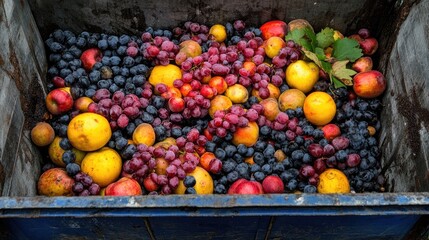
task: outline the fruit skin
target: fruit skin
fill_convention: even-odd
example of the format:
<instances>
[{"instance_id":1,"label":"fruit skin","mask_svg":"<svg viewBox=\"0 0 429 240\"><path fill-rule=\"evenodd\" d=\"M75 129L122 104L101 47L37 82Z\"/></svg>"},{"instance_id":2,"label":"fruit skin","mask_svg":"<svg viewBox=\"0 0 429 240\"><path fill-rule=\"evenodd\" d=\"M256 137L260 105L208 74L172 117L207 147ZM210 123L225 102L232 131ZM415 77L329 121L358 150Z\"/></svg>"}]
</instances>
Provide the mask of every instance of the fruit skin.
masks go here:
<instances>
[{"instance_id":1,"label":"fruit skin","mask_svg":"<svg viewBox=\"0 0 429 240\"><path fill-rule=\"evenodd\" d=\"M150 176L146 177L143 181L143 187L149 192L157 191L159 187L159 185L158 185L154 182Z\"/></svg>"},{"instance_id":2,"label":"fruit skin","mask_svg":"<svg viewBox=\"0 0 429 240\"><path fill-rule=\"evenodd\" d=\"M370 56L374 54L377 51L378 47L378 41L374 38L367 38L360 41L359 42L361 48L364 55Z\"/></svg>"},{"instance_id":3,"label":"fruit skin","mask_svg":"<svg viewBox=\"0 0 429 240\"><path fill-rule=\"evenodd\" d=\"M79 111L82 112L88 112L88 108L90 104L94 102L93 99L89 98L90 97L82 96L84 97L80 97L74 101L74 109Z\"/></svg>"},{"instance_id":4,"label":"fruit skin","mask_svg":"<svg viewBox=\"0 0 429 240\"><path fill-rule=\"evenodd\" d=\"M267 176L262 182L262 186L264 193L283 193L284 191L284 184L280 177L275 175L269 175L271 176Z\"/></svg>"},{"instance_id":5,"label":"fruit skin","mask_svg":"<svg viewBox=\"0 0 429 240\"><path fill-rule=\"evenodd\" d=\"M286 83L292 88L300 89L303 93L307 93L312 90L313 87L319 78L319 68L315 63L311 62L307 62L303 60L299 60L292 63L286 68Z\"/></svg>"},{"instance_id":6,"label":"fruit skin","mask_svg":"<svg viewBox=\"0 0 429 240\"><path fill-rule=\"evenodd\" d=\"M288 109L295 109L303 106L306 96L303 92L297 89L289 89L285 91L278 97L278 102L279 108L281 111L285 111Z\"/></svg>"},{"instance_id":7,"label":"fruit skin","mask_svg":"<svg viewBox=\"0 0 429 240\"><path fill-rule=\"evenodd\" d=\"M269 21L260 26L261 36L263 40L266 40L270 38L271 37L276 36L282 38L284 38L287 33L288 26L287 26L286 22L279 20L271 20L273 21Z\"/></svg>"},{"instance_id":8,"label":"fruit skin","mask_svg":"<svg viewBox=\"0 0 429 240\"><path fill-rule=\"evenodd\" d=\"M197 166L193 171L187 174L194 177L196 181L194 188L195 189L197 194L212 194L214 189L214 185L213 180L209 173L201 167ZM175 191L176 194L184 194L186 189L184 185L183 180L180 180L178 186Z\"/></svg>"},{"instance_id":9,"label":"fruit skin","mask_svg":"<svg viewBox=\"0 0 429 240\"><path fill-rule=\"evenodd\" d=\"M271 37L266 40L263 45L266 55L270 58L276 57L282 48L286 46L286 44L284 40L280 37L275 36Z\"/></svg>"},{"instance_id":10,"label":"fruit skin","mask_svg":"<svg viewBox=\"0 0 429 240\"><path fill-rule=\"evenodd\" d=\"M135 129L132 137L134 144L138 145L139 144L144 144L148 146L152 146L155 142L156 137L155 132L153 128L150 124L146 123L140 123Z\"/></svg>"},{"instance_id":11,"label":"fruit skin","mask_svg":"<svg viewBox=\"0 0 429 240\"><path fill-rule=\"evenodd\" d=\"M341 131L339 127L335 124L330 123L322 127L322 130L324 134L324 136L327 140L331 141L336 137L340 136L341 135Z\"/></svg>"},{"instance_id":12,"label":"fruit skin","mask_svg":"<svg viewBox=\"0 0 429 240\"><path fill-rule=\"evenodd\" d=\"M336 106L335 102L330 95L325 92L315 91L307 96L304 102L303 108L304 114L308 121L318 126L322 126L328 124L335 116L336 110Z\"/></svg>"},{"instance_id":13,"label":"fruit skin","mask_svg":"<svg viewBox=\"0 0 429 240\"><path fill-rule=\"evenodd\" d=\"M73 196L72 187L75 181L67 173L63 168L51 168L43 173L39 178L37 185L38 192L40 195L51 196L49 197L56 196Z\"/></svg>"},{"instance_id":14,"label":"fruit skin","mask_svg":"<svg viewBox=\"0 0 429 240\"><path fill-rule=\"evenodd\" d=\"M245 103L248 99L249 94L248 91L243 85L239 84L234 84L226 89L225 96L226 96L230 99L232 103Z\"/></svg>"},{"instance_id":15,"label":"fruit skin","mask_svg":"<svg viewBox=\"0 0 429 240\"><path fill-rule=\"evenodd\" d=\"M101 61L102 57L102 53L100 49L96 48L91 48L84 51L81 56L80 59L85 70L90 71L95 63Z\"/></svg>"},{"instance_id":16,"label":"fruit skin","mask_svg":"<svg viewBox=\"0 0 429 240\"><path fill-rule=\"evenodd\" d=\"M226 96L222 95L217 95L211 100L210 105L209 111L209 115L213 118L214 114L217 110L225 110L229 109L232 105L232 103L231 99Z\"/></svg>"},{"instance_id":17,"label":"fruit skin","mask_svg":"<svg viewBox=\"0 0 429 240\"><path fill-rule=\"evenodd\" d=\"M65 80L62 78L58 76L54 76L56 77L53 77L52 82L56 88L60 88L65 87Z\"/></svg>"},{"instance_id":18,"label":"fruit skin","mask_svg":"<svg viewBox=\"0 0 429 240\"><path fill-rule=\"evenodd\" d=\"M82 113L73 118L69 123L67 131L67 135L72 145L76 148L83 151L94 151L99 149L105 145L109 141L112 134L109 122L106 118L98 114L94 113L86 112L88 113Z\"/></svg>"},{"instance_id":19,"label":"fruit skin","mask_svg":"<svg viewBox=\"0 0 429 240\"><path fill-rule=\"evenodd\" d=\"M169 109L173 112L180 112L184 110L185 106L185 102L183 98L179 97L171 97L168 101L168 105Z\"/></svg>"},{"instance_id":20,"label":"fruit skin","mask_svg":"<svg viewBox=\"0 0 429 240\"><path fill-rule=\"evenodd\" d=\"M105 190L105 196L134 196L141 195L142 191L141 187L137 181L131 178L125 177L123 177L119 179L119 180L108 185Z\"/></svg>"},{"instance_id":21,"label":"fruit skin","mask_svg":"<svg viewBox=\"0 0 429 240\"><path fill-rule=\"evenodd\" d=\"M100 187L105 187L117 180L121 173L122 167L122 160L119 154L115 150L108 147L104 147L96 151L87 153L85 157L81 163L81 171L87 174L92 178L95 183L99 184Z\"/></svg>"},{"instance_id":22,"label":"fruit skin","mask_svg":"<svg viewBox=\"0 0 429 240\"><path fill-rule=\"evenodd\" d=\"M55 137L55 132L51 125L49 123L43 122L38 122L32 129L30 133L31 139L34 144L40 147L42 147L47 146L51 144Z\"/></svg>"},{"instance_id":23,"label":"fruit skin","mask_svg":"<svg viewBox=\"0 0 429 240\"><path fill-rule=\"evenodd\" d=\"M73 108L73 99L69 91L67 91L67 88L56 88L58 89L54 89L48 93L45 100L48 111L54 115L59 115L65 113Z\"/></svg>"},{"instance_id":24,"label":"fruit skin","mask_svg":"<svg viewBox=\"0 0 429 240\"><path fill-rule=\"evenodd\" d=\"M169 87L174 87L173 84L176 79L180 79L182 78L182 74L180 69L177 65L169 64L165 66L162 65L158 65L153 68L151 73L149 77L149 83L154 87L158 84L162 83L168 86Z\"/></svg>"},{"instance_id":25,"label":"fruit skin","mask_svg":"<svg viewBox=\"0 0 429 240\"><path fill-rule=\"evenodd\" d=\"M200 45L196 41L192 40L185 40L179 44L180 49L179 52L185 53L187 58L190 57L195 57L201 55L202 51L202 49Z\"/></svg>"},{"instance_id":26,"label":"fruit skin","mask_svg":"<svg viewBox=\"0 0 429 240\"><path fill-rule=\"evenodd\" d=\"M243 144L249 147L253 146L257 141L259 136L259 128L256 122L249 122L247 127L241 128L237 128L233 135L232 143L237 146L240 144Z\"/></svg>"},{"instance_id":27,"label":"fruit skin","mask_svg":"<svg viewBox=\"0 0 429 240\"><path fill-rule=\"evenodd\" d=\"M353 78L353 89L356 94L360 97L365 98L375 98L381 95L385 91L387 84L386 80L384 76L381 72L374 70L370 70L372 71L363 72L356 74Z\"/></svg>"},{"instance_id":28,"label":"fruit skin","mask_svg":"<svg viewBox=\"0 0 429 240\"><path fill-rule=\"evenodd\" d=\"M350 187L349 182L345 174L339 170L331 168L330 169L326 169L324 172L319 175L319 182L317 188L318 192L324 194L331 194L350 193Z\"/></svg>"},{"instance_id":29,"label":"fruit skin","mask_svg":"<svg viewBox=\"0 0 429 240\"><path fill-rule=\"evenodd\" d=\"M352 69L358 72L364 72L372 70L373 64L372 58L367 56L357 59L354 63L353 62Z\"/></svg>"},{"instance_id":30,"label":"fruit skin","mask_svg":"<svg viewBox=\"0 0 429 240\"><path fill-rule=\"evenodd\" d=\"M292 31L296 29L300 29L308 27L309 28L314 32L314 30L312 26L307 20L303 19L294 19L288 23L288 31Z\"/></svg>"},{"instance_id":31,"label":"fruit skin","mask_svg":"<svg viewBox=\"0 0 429 240\"><path fill-rule=\"evenodd\" d=\"M209 33L213 38L216 42L224 42L227 36L226 30L225 26L224 26L220 24L215 24L210 28Z\"/></svg>"},{"instance_id":32,"label":"fruit skin","mask_svg":"<svg viewBox=\"0 0 429 240\"><path fill-rule=\"evenodd\" d=\"M209 81L209 86L217 90L217 94L223 94L226 90L228 87L227 83L226 82L223 77L219 76L213 76Z\"/></svg>"},{"instance_id":33,"label":"fruit skin","mask_svg":"<svg viewBox=\"0 0 429 240\"><path fill-rule=\"evenodd\" d=\"M261 101L260 100L260 104L264 107L263 112L263 114L268 120L273 121L274 121L277 116L280 112L279 105L277 100L273 98L268 98Z\"/></svg>"},{"instance_id":34,"label":"fruit skin","mask_svg":"<svg viewBox=\"0 0 429 240\"><path fill-rule=\"evenodd\" d=\"M54 140L52 142L49 146L48 149L48 153L51 160L54 164L60 167L64 167L66 166L62 159L62 155L66 151L59 146L60 142L62 138L58 136L55 136ZM79 149L73 148L72 149L73 153L74 151L75 157L75 163L79 164L80 165L82 161L86 154L86 152L78 150Z\"/></svg>"},{"instance_id":35,"label":"fruit skin","mask_svg":"<svg viewBox=\"0 0 429 240\"><path fill-rule=\"evenodd\" d=\"M250 194L254 195L263 194L263 188L261 184L259 182L255 181L251 181L244 179L239 179L231 185L227 193L230 194Z\"/></svg>"}]
</instances>

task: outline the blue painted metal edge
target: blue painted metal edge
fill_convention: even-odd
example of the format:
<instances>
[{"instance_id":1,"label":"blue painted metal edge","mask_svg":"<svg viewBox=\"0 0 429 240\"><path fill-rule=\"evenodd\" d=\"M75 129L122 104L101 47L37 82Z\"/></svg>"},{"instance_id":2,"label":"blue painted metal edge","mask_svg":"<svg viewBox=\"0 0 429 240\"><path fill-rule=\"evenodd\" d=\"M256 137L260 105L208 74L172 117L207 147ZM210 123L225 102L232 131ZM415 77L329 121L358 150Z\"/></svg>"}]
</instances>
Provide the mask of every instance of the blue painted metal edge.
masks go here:
<instances>
[{"instance_id":1,"label":"blue painted metal edge","mask_svg":"<svg viewBox=\"0 0 429 240\"><path fill-rule=\"evenodd\" d=\"M59 217L64 216L81 217L108 216L127 217L125 216L146 217L183 216L291 216L331 216L354 215L424 215L429 214L429 193L367 193L363 194L341 194L337 195L307 194L275 194L253 195L179 195L157 196L111 197L94 196L90 197L0 197L0 218L17 217Z\"/></svg>"}]
</instances>

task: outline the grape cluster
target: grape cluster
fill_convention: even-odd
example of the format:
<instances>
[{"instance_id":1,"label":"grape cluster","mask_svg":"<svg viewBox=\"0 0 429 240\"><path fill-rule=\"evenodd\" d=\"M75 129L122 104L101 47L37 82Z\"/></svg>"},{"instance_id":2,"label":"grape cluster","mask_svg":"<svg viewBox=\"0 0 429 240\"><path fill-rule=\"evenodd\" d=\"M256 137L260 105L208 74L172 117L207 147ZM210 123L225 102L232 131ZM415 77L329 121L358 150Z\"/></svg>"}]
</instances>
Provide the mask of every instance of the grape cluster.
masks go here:
<instances>
[{"instance_id":1,"label":"grape cluster","mask_svg":"<svg viewBox=\"0 0 429 240\"><path fill-rule=\"evenodd\" d=\"M219 110L215 112L212 120L208 124L208 130L210 134L215 135L221 138L225 138L229 134L233 133L239 128L243 128L247 126L249 122L253 122L257 120L259 116L259 114L255 108L258 108L257 105L253 105L253 107L246 111L242 106L238 105L233 105L232 107L226 110Z\"/></svg>"},{"instance_id":2,"label":"grape cluster","mask_svg":"<svg viewBox=\"0 0 429 240\"><path fill-rule=\"evenodd\" d=\"M74 177L75 182L74 183L72 187L72 190L76 196L81 196L99 195L101 189L99 185L93 182L92 178L88 175L82 172L78 172Z\"/></svg>"},{"instance_id":3,"label":"grape cluster","mask_svg":"<svg viewBox=\"0 0 429 240\"><path fill-rule=\"evenodd\" d=\"M176 55L179 51L179 46L172 41L167 37L156 36L152 38L152 34L149 32L144 32L142 35L142 39L143 43L140 48L140 51L144 58L148 60L153 60L155 65L168 65L170 62L170 60L174 60L176 57Z\"/></svg>"}]
</instances>

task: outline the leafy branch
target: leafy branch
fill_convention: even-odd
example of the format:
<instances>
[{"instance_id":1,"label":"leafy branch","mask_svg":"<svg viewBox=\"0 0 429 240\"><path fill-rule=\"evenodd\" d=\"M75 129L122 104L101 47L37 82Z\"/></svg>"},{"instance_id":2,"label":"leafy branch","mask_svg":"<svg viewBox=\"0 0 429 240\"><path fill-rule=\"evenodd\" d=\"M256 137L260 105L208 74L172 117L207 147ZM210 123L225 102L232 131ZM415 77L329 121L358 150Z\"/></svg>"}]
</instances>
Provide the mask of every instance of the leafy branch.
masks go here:
<instances>
[{"instance_id":1,"label":"leafy branch","mask_svg":"<svg viewBox=\"0 0 429 240\"><path fill-rule=\"evenodd\" d=\"M295 29L289 32L285 38L287 40L292 40L302 47L304 55L311 60L328 74L331 82L336 88L354 85L351 77L357 73L355 71L347 67L347 63L354 62L363 55L358 42L353 39L346 38L335 40L334 35L335 31L331 28L324 28L319 33L315 34L311 28L305 27L306 28ZM332 47L332 53L330 57L327 57L325 53L325 49Z\"/></svg>"}]
</instances>

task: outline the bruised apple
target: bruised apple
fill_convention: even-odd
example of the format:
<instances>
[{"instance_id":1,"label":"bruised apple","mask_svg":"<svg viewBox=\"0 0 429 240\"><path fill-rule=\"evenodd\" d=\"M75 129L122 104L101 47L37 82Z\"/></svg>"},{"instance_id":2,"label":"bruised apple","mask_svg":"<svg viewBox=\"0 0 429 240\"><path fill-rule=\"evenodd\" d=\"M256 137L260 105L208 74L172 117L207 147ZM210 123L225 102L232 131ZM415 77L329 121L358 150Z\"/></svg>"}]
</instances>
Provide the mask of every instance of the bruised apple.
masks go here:
<instances>
[{"instance_id":1,"label":"bruised apple","mask_svg":"<svg viewBox=\"0 0 429 240\"><path fill-rule=\"evenodd\" d=\"M387 85L386 80L384 76L381 72L374 70L370 70L372 71L363 72L356 74L353 78L353 89L357 96L364 98L374 98L380 96L385 90Z\"/></svg>"}]
</instances>

